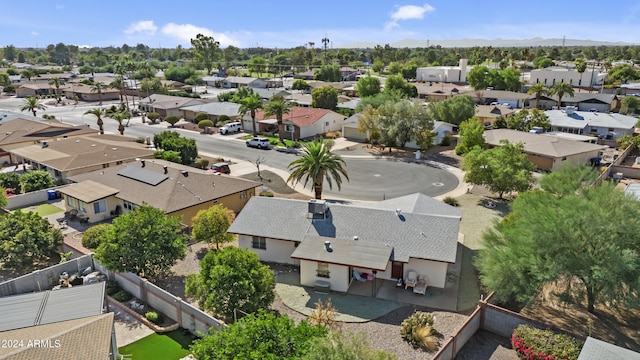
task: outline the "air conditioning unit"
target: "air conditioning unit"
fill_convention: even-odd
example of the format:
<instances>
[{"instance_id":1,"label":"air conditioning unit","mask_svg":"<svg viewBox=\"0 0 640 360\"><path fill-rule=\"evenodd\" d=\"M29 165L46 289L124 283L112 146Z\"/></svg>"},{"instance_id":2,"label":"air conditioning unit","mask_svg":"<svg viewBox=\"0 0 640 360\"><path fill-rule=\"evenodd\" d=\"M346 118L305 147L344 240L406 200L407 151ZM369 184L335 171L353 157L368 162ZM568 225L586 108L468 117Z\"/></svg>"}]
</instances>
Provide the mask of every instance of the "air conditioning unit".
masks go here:
<instances>
[{"instance_id":1,"label":"air conditioning unit","mask_svg":"<svg viewBox=\"0 0 640 360\"><path fill-rule=\"evenodd\" d=\"M309 214L316 214L323 215L327 211L327 207L326 200L311 199L308 203L308 210Z\"/></svg>"}]
</instances>

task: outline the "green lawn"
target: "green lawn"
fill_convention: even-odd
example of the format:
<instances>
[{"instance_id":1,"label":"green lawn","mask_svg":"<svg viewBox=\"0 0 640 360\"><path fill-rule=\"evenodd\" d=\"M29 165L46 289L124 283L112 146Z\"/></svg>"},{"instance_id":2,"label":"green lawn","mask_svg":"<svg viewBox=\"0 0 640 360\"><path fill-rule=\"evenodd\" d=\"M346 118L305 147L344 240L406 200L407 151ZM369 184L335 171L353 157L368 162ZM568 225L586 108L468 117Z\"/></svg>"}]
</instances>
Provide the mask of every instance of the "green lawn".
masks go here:
<instances>
[{"instance_id":1,"label":"green lawn","mask_svg":"<svg viewBox=\"0 0 640 360\"><path fill-rule=\"evenodd\" d=\"M56 206L47 203L43 203L43 204L31 206L24 208L19 209L24 212L31 211L38 213L38 215L42 217L61 212L65 211L64 210Z\"/></svg>"},{"instance_id":2,"label":"green lawn","mask_svg":"<svg viewBox=\"0 0 640 360\"><path fill-rule=\"evenodd\" d=\"M190 353L188 349L192 341L191 335L185 335L181 329L163 334L154 333L142 339L118 349L120 355L131 355L127 357L136 360L153 360L157 359L172 360L180 359L186 356Z\"/></svg>"}]
</instances>

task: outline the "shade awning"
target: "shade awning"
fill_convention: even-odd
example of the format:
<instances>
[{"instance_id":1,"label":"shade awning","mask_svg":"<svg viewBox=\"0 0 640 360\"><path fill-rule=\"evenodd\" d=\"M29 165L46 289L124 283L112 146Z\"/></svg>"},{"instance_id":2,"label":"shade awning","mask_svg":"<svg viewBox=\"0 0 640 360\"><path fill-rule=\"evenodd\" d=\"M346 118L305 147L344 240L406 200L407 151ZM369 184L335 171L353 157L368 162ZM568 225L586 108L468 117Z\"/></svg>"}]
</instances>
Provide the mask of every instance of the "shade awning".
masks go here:
<instances>
[{"instance_id":1,"label":"shade awning","mask_svg":"<svg viewBox=\"0 0 640 360\"><path fill-rule=\"evenodd\" d=\"M58 189L60 192L66 195L80 200L86 203L91 203L108 197L117 194L120 190L112 188L106 185L90 180L72 184L66 187Z\"/></svg>"},{"instance_id":2,"label":"shade awning","mask_svg":"<svg viewBox=\"0 0 640 360\"><path fill-rule=\"evenodd\" d=\"M391 246L368 242L362 239L351 239L331 238L319 236L309 236L304 237L303 241L300 243L291 256L296 259L329 263L375 270L385 271L391 256L393 249ZM327 250L326 242L329 242L328 246L332 251Z\"/></svg>"}]
</instances>

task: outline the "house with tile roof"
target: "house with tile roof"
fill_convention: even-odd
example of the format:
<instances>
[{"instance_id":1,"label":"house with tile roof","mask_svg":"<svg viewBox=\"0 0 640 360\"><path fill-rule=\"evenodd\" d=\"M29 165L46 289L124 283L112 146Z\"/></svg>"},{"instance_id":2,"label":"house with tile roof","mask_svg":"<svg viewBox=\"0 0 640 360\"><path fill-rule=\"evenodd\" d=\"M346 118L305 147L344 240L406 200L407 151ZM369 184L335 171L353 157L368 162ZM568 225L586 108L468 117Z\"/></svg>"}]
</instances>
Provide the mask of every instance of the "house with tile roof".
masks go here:
<instances>
[{"instance_id":1,"label":"house with tile roof","mask_svg":"<svg viewBox=\"0 0 640 360\"><path fill-rule=\"evenodd\" d=\"M347 292L354 279L354 272L372 274L378 279L393 281L406 278L408 271L428 276L428 286L444 288L449 265L456 263L461 214L460 210L422 194L414 194L375 203L332 203L322 200L307 201L278 198L254 197L248 202L243 211L238 215L228 231L238 235L238 245L256 252L262 261L291 264L300 266L300 283L305 286L313 286L318 281L328 282L332 291Z\"/></svg>"},{"instance_id":2,"label":"house with tile roof","mask_svg":"<svg viewBox=\"0 0 640 360\"><path fill-rule=\"evenodd\" d=\"M125 213L145 203L165 211L168 216L181 216L183 224L190 226L192 217L200 210L207 209L216 204L222 204L227 208L237 213L241 211L245 205L255 194L255 188L262 184L256 182L221 174L215 174L202 170L158 159L140 159L140 161L112 166L99 170L71 176L67 179L74 183L59 189L65 199L65 206L67 211L74 209L90 223L102 221L118 214Z\"/></svg>"},{"instance_id":3,"label":"house with tile roof","mask_svg":"<svg viewBox=\"0 0 640 360\"><path fill-rule=\"evenodd\" d=\"M562 110L549 110L545 111L551 125L553 131L570 133L575 134L596 136L603 139L614 140L625 135L633 134L635 131L635 126L638 121L635 117L624 115L617 113L606 113L586 111L579 111L574 107L568 107Z\"/></svg>"},{"instance_id":4,"label":"house with tile roof","mask_svg":"<svg viewBox=\"0 0 640 360\"><path fill-rule=\"evenodd\" d=\"M45 143L30 145L10 150L11 157L15 162L31 164L31 169L43 170L49 172L53 179L59 179L65 182L69 176L110 167L144 158L152 158L154 150L148 149L146 145L138 143L135 138L117 135L104 134L90 136L70 138Z\"/></svg>"},{"instance_id":5,"label":"house with tile roof","mask_svg":"<svg viewBox=\"0 0 640 360\"><path fill-rule=\"evenodd\" d=\"M290 109L290 113L283 116L283 121L285 129L285 137L297 139L310 138L329 132L341 131L345 116L331 110L325 109L295 106ZM277 121L275 116L264 117L264 110L258 110L256 113L256 123L258 127L258 132L266 132L277 131ZM247 114L242 118L243 128L246 132L252 132L253 126L250 114Z\"/></svg>"},{"instance_id":6,"label":"house with tile roof","mask_svg":"<svg viewBox=\"0 0 640 360\"><path fill-rule=\"evenodd\" d=\"M87 125L76 126L63 123L57 120L42 120L34 116L15 114L7 114L6 120L0 123L0 162L16 163L16 161L11 156L11 150L30 145L36 144L40 145L44 142L52 143L58 141L83 136L93 135L97 134L97 130L91 128Z\"/></svg>"},{"instance_id":7,"label":"house with tile roof","mask_svg":"<svg viewBox=\"0 0 640 360\"><path fill-rule=\"evenodd\" d=\"M265 80L251 77L237 76L229 76L222 81L222 88L238 88L242 87L261 88L267 88L267 83Z\"/></svg>"},{"instance_id":8,"label":"house with tile roof","mask_svg":"<svg viewBox=\"0 0 640 360\"><path fill-rule=\"evenodd\" d=\"M527 106L531 98L531 96L525 93L499 90L479 90L469 94L479 104L489 104L496 103L502 105L508 104L508 107L519 109Z\"/></svg>"},{"instance_id":9,"label":"house with tile roof","mask_svg":"<svg viewBox=\"0 0 640 360\"><path fill-rule=\"evenodd\" d=\"M118 89L107 87L103 88L100 93L93 90L91 86L81 83L76 84L68 84L60 91L63 91L64 95L67 99L75 99L75 96L77 96L79 100L86 101L103 101L120 100L120 90Z\"/></svg>"},{"instance_id":10,"label":"house with tile roof","mask_svg":"<svg viewBox=\"0 0 640 360\"><path fill-rule=\"evenodd\" d=\"M15 339L15 346L0 346L0 359L13 360L52 359L117 359L117 346L115 334L113 313L103 313L105 295L105 282L79 286L51 291L45 291L0 297L0 315L3 320L0 326L0 339Z\"/></svg>"},{"instance_id":11,"label":"house with tile roof","mask_svg":"<svg viewBox=\"0 0 640 360\"><path fill-rule=\"evenodd\" d=\"M547 171L553 171L558 169L565 163L570 163L576 165L581 165L588 164L592 158L596 158L607 147L586 142L571 140L556 136L524 132L508 129L495 129L484 131L484 137L487 145L492 147L501 146L501 141L507 140L511 143L522 143L524 146L524 152L528 155L528 159L539 169Z\"/></svg>"}]
</instances>

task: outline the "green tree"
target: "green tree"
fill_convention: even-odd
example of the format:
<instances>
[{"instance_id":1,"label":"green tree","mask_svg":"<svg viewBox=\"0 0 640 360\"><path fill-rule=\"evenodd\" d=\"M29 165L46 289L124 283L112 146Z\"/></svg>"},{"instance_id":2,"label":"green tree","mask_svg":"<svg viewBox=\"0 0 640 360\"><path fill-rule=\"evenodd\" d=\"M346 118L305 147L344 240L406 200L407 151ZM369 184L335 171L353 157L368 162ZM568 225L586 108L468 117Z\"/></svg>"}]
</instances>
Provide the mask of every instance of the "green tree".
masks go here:
<instances>
[{"instance_id":1,"label":"green tree","mask_svg":"<svg viewBox=\"0 0 640 360\"><path fill-rule=\"evenodd\" d=\"M195 122L198 123L203 120L205 120L209 119L209 115L205 112L198 112L195 117Z\"/></svg>"},{"instance_id":2,"label":"green tree","mask_svg":"<svg viewBox=\"0 0 640 360\"><path fill-rule=\"evenodd\" d=\"M263 57L259 56L255 56L250 59L248 66L248 68L251 74L256 73L258 73L260 77L264 71L265 71L267 63L265 59Z\"/></svg>"},{"instance_id":3,"label":"green tree","mask_svg":"<svg viewBox=\"0 0 640 360\"><path fill-rule=\"evenodd\" d=\"M188 139L180 136L180 134L174 131L164 131L155 135L154 134L153 143L156 148L164 151L165 153L169 151L175 152L179 154L180 160L176 162L186 165L192 164L198 156L198 152L196 143L194 139Z\"/></svg>"},{"instance_id":4,"label":"green tree","mask_svg":"<svg viewBox=\"0 0 640 360\"><path fill-rule=\"evenodd\" d=\"M482 149L485 145L484 134L484 128L482 122L475 118L471 118L460 123L459 128L459 139L455 149L456 155L463 155L477 147Z\"/></svg>"},{"instance_id":5,"label":"green tree","mask_svg":"<svg viewBox=\"0 0 640 360\"><path fill-rule=\"evenodd\" d=\"M93 108L95 109L88 110L83 114L90 114L95 116L97 120L97 126L98 124L100 134L104 134L104 129L103 127L104 123L102 117L105 113L104 109L100 108Z\"/></svg>"},{"instance_id":6,"label":"green tree","mask_svg":"<svg viewBox=\"0 0 640 360\"><path fill-rule=\"evenodd\" d=\"M255 95L251 95L244 98L240 101L240 105L239 112L243 118L248 112L250 114L252 121L252 132L253 136L257 136L257 128L255 119L256 115L256 111L263 108L263 103L259 96Z\"/></svg>"},{"instance_id":7,"label":"green tree","mask_svg":"<svg viewBox=\"0 0 640 360\"><path fill-rule=\"evenodd\" d=\"M462 168L466 173L464 179L467 183L486 186L491 191L498 194L501 199L504 193L517 191L521 192L529 190L534 180L532 173L534 169L534 165L527 159L527 155L523 152L524 147L522 143L514 144L510 143L506 140L502 140L500 146L489 149L474 148L463 157Z\"/></svg>"},{"instance_id":8,"label":"green tree","mask_svg":"<svg viewBox=\"0 0 640 360\"><path fill-rule=\"evenodd\" d=\"M27 78L29 82L32 78L36 76L35 72L33 70L29 69L24 69L21 74L21 78Z\"/></svg>"},{"instance_id":9,"label":"green tree","mask_svg":"<svg viewBox=\"0 0 640 360\"><path fill-rule=\"evenodd\" d=\"M36 111L40 109L41 110L47 109L46 108L46 106L42 103L35 97L26 97L23 101L23 106L21 107L21 111L30 111L32 112L34 117L36 116Z\"/></svg>"},{"instance_id":10,"label":"green tree","mask_svg":"<svg viewBox=\"0 0 640 360\"><path fill-rule=\"evenodd\" d=\"M215 205L207 209L200 210L192 219L192 235L195 240L200 241L205 241L208 243L214 243L217 250L220 246L233 240L235 236L226 232L233 220L234 216L232 212L222 205Z\"/></svg>"},{"instance_id":11,"label":"green tree","mask_svg":"<svg viewBox=\"0 0 640 360\"><path fill-rule=\"evenodd\" d=\"M0 72L0 86L6 86L10 84L11 84L10 78L8 73L4 72Z\"/></svg>"},{"instance_id":12,"label":"green tree","mask_svg":"<svg viewBox=\"0 0 640 360\"><path fill-rule=\"evenodd\" d=\"M212 120L206 119L204 120L202 120L197 123L198 127L199 128L203 131L204 131L209 127L213 127L214 125Z\"/></svg>"},{"instance_id":13,"label":"green tree","mask_svg":"<svg viewBox=\"0 0 640 360\"><path fill-rule=\"evenodd\" d=\"M475 102L469 95L462 95L429 104L429 108L437 119L454 125L458 125L463 121L470 119L475 115Z\"/></svg>"},{"instance_id":14,"label":"green tree","mask_svg":"<svg viewBox=\"0 0 640 360\"><path fill-rule=\"evenodd\" d=\"M165 79L170 80L181 82L186 82L186 80L196 74L196 70L189 66L182 66L171 65L164 72Z\"/></svg>"},{"instance_id":15,"label":"green tree","mask_svg":"<svg viewBox=\"0 0 640 360\"><path fill-rule=\"evenodd\" d=\"M126 111L119 111L108 113L107 112L107 117L111 118L118 122L119 126L118 125L118 130L121 135L124 135L125 125L124 127L123 121L129 117L131 117L130 116L129 112L125 110Z\"/></svg>"},{"instance_id":16,"label":"green tree","mask_svg":"<svg viewBox=\"0 0 640 360\"><path fill-rule=\"evenodd\" d=\"M413 98L417 97L417 88L406 80L400 75L392 75L387 77L385 84L385 92L392 92L397 91L401 93L404 98Z\"/></svg>"},{"instance_id":17,"label":"green tree","mask_svg":"<svg viewBox=\"0 0 640 360\"><path fill-rule=\"evenodd\" d=\"M578 73L580 73L580 75L579 86L582 87L582 77L587 68L587 64L584 60L580 59L575 61L575 68Z\"/></svg>"},{"instance_id":18,"label":"green tree","mask_svg":"<svg viewBox=\"0 0 640 360\"><path fill-rule=\"evenodd\" d=\"M134 210L119 216L113 220L113 227L105 235L103 241L95 251L96 257L107 269L122 272L128 271L150 279L155 279L168 273L170 268L180 259L184 259L187 243L187 235L184 233L178 217L167 217L163 210L158 209L146 204L134 207Z\"/></svg>"},{"instance_id":19,"label":"green tree","mask_svg":"<svg viewBox=\"0 0 640 360\"><path fill-rule=\"evenodd\" d=\"M46 261L57 254L57 250L62 243L63 236L60 230L52 227L47 220L43 218L35 212L24 212L17 210L0 217L0 261L5 269L24 271L29 269L39 262Z\"/></svg>"},{"instance_id":20,"label":"green tree","mask_svg":"<svg viewBox=\"0 0 640 360\"><path fill-rule=\"evenodd\" d=\"M553 282L557 286L563 286L560 290L562 298L579 304L586 300L586 309L593 314L597 305L637 307L640 302L640 269L637 265L640 254L640 246L636 240L640 225L640 205L637 200L616 189L615 184L606 182L599 186L573 183L574 189L558 183L564 181L569 176L561 176L552 181L554 189L563 188L561 197L549 188L550 184L545 182L542 189L521 194L512 204L512 212L507 221L498 223L483 236L483 246L476 263L480 271L481 280L489 290L494 291L498 300L526 303L545 285ZM618 226L621 218L625 219L624 227Z\"/></svg>"},{"instance_id":21,"label":"green tree","mask_svg":"<svg viewBox=\"0 0 640 360\"><path fill-rule=\"evenodd\" d=\"M516 92L520 92L522 87L522 82L520 79L520 74L515 70L510 68L500 71L500 84L496 84L495 89L498 90L503 90Z\"/></svg>"},{"instance_id":22,"label":"green tree","mask_svg":"<svg viewBox=\"0 0 640 360\"><path fill-rule=\"evenodd\" d=\"M82 235L82 245L86 248L92 250L97 249L100 245L102 243L111 236L109 232L112 228L112 224L102 223L104 224L99 224L89 227Z\"/></svg>"},{"instance_id":23,"label":"green tree","mask_svg":"<svg viewBox=\"0 0 640 360\"><path fill-rule=\"evenodd\" d=\"M338 90L331 86L323 86L312 91L312 102L311 106L315 108L322 108L326 109L333 110L337 107L338 99Z\"/></svg>"},{"instance_id":24,"label":"green tree","mask_svg":"<svg viewBox=\"0 0 640 360\"><path fill-rule=\"evenodd\" d=\"M491 84L489 75L491 70L485 66L476 66L471 69L467 75L466 79L470 86L475 90L483 90L490 86Z\"/></svg>"},{"instance_id":25,"label":"green tree","mask_svg":"<svg viewBox=\"0 0 640 360\"><path fill-rule=\"evenodd\" d=\"M366 134L368 142L372 144L380 139L381 133L380 114L378 109L369 104L364 109L361 114L358 115L358 132L361 134Z\"/></svg>"},{"instance_id":26,"label":"green tree","mask_svg":"<svg viewBox=\"0 0 640 360\"><path fill-rule=\"evenodd\" d=\"M379 107L376 115L380 125L380 141L390 148L396 146L403 149L408 141L415 140L421 149L427 149L433 145L433 120L432 115L429 110L424 107L421 102L415 102L402 101L398 102L388 102Z\"/></svg>"},{"instance_id":27,"label":"green tree","mask_svg":"<svg viewBox=\"0 0 640 360\"><path fill-rule=\"evenodd\" d=\"M5 172L0 174L0 187L6 190L13 189L11 193L19 194L21 190L20 181L20 175L15 172ZM7 206L5 204L0 207Z\"/></svg>"},{"instance_id":28,"label":"green tree","mask_svg":"<svg viewBox=\"0 0 640 360\"><path fill-rule=\"evenodd\" d=\"M323 188L323 182L326 180L331 190L334 180L340 191L343 176L349 181L347 172L345 168L346 164L340 156L333 153L327 143L321 139L316 140L303 144L303 152L301 156L289 164L288 169L292 171L287 181L295 184L304 179L304 187L311 181L311 185L314 190L316 199L321 199Z\"/></svg>"},{"instance_id":29,"label":"green tree","mask_svg":"<svg viewBox=\"0 0 640 360\"><path fill-rule=\"evenodd\" d=\"M96 93L98 93L99 99L99 106L102 106L102 95L103 91L108 87L99 82L96 82L91 85L90 91Z\"/></svg>"},{"instance_id":30,"label":"green tree","mask_svg":"<svg viewBox=\"0 0 640 360\"><path fill-rule=\"evenodd\" d=\"M256 314L250 314L227 327L222 331L213 331L202 339L196 341L190 349L197 358L203 360L226 359L247 359L284 360L305 359L305 355L309 354L310 343L315 339L324 337L327 332L326 328L310 325L305 319L297 324L294 320L285 316L278 316L260 309Z\"/></svg>"},{"instance_id":31,"label":"green tree","mask_svg":"<svg viewBox=\"0 0 640 360\"><path fill-rule=\"evenodd\" d=\"M379 79L380 78L368 76L366 77L361 77L358 81L355 86L355 90L357 95L362 98L365 97L377 95L381 92L381 83Z\"/></svg>"},{"instance_id":32,"label":"green tree","mask_svg":"<svg viewBox=\"0 0 640 360\"><path fill-rule=\"evenodd\" d=\"M340 69L337 65L324 65L315 71L314 75L314 79L316 80L330 82L337 82L341 81L342 75Z\"/></svg>"},{"instance_id":33,"label":"green tree","mask_svg":"<svg viewBox=\"0 0 640 360\"><path fill-rule=\"evenodd\" d=\"M170 124L171 127L175 126L176 123L179 122L180 119L181 118L176 115L169 115L165 117L164 121Z\"/></svg>"},{"instance_id":34,"label":"green tree","mask_svg":"<svg viewBox=\"0 0 640 360\"><path fill-rule=\"evenodd\" d=\"M318 336L310 340L310 349L306 356L302 357L303 360L324 360L328 359L337 360L396 360L397 356L382 350L374 349L368 340L369 335L363 332L357 333L353 333L347 332L346 334L338 331L329 331L328 335L322 337Z\"/></svg>"},{"instance_id":35,"label":"green tree","mask_svg":"<svg viewBox=\"0 0 640 360\"><path fill-rule=\"evenodd\" d=\"M305 91L309 89L310 87L308 83L304 80L300 79L298 79L294 81L292 86L292 90L300 90Z\"/></svg>"},{"instance_id":36,"label":"green tree","mask_svg":"<svg viewBox=\"0 0 640 360\"><path fill-rule=\"evenodd\" d=\"M160 118L160 114L156 112L151 112L146 115L149 120L154 124Z\"/></svg>"},{"instance_id":37,"label":"green tree","mask_svg":"<svg viewBox=\"0 0 640 360\"><path fill-rule=\"evenodd\" d=\"M217 252L212 251L207 253L200 263L201 271L197 274L192 274L187 276L185 291L188 296L194 296L201 309L212 312L217 315L222 316L227 320L233 319L234 308L246 313L253 313L261 309L268 308L275 298L275 279L274 274L267 265L261 263L257 254L251 250L228 246Z\"/></svg>"},{"instance_id":38,"label":"green tree","mask_svg":"<svg viewBox=\"0 0 640 360\"><path fill-rule=\"evenodd\" d=\"M379 60L375 60L372 65L372 71L373 71L379 74L383 71L385 66L383 62Z\"/></svg>"},{"instance_id":39,"label":"green tree","mask_svg":"<svg viewBox=\"0 0 640 360\"><path fill-rule=\"evenodd\" d=\"M60 91L61 81L59 77L55 76L49 80L48 84L55 87L56 91L55 90L55 95L58 103L60 102L61 98Z\"/></svg>"},{"instance_id":40,"label":"green tree","mask_svg":"<svg viewBox=\"0 0 640 360\"><path fill-rule=\"evenodd\" d=\"M562 99L564 95L574 96L574 90L572 85L563 81L561 81L553 84L549 90L549 93L558 97L558 101L557 105L559 109L561 106Z\"/></svg>"},{"instance_id":41,"label":"green tree","mask_svg":"<svg viewBox=\"0 0 640 360\"><path fill-rule=\"evenodd\" d=\"M536 96L536 105L535 107L539 109L539 102L542 95L545 95L549 93L549 89L542 83L539 82L535 84L526 92L530 95L535 94Z\"/></svg>"},{"instance_id":42,"label":"green tree","mask_svg":"<svg viewBox=\"0 0 640 360\"><path fill-rule=\"evenodd\" d=\"M626 96L622 99L621 104L621 106L620 113L625 114L635 114L637 109L640 107L640 98L638 98L634 96Z\"/></svg>"},{"instance_id":43,"label":"green tree","mask_svg":"<svg viewBox=\"0 0 640 360\"><path fill-rule=\"evenodd\" d=\"M362 98L361 99L356 106L356 113L363 112L367 105L370 105L374 108L378 108L382 105L390 101L396 102L402 100L402 95L397 91L390 92L382 92L375 95Z\"/></svg>"},{"instance_id":44,"label":"green tree","mask_svg":"<svg viewBox=\"0 0 640 360\"><path fill-rule=\"evenodd\" d=\"M23 194L24 193L45 189L50 188L54 186L54 182L49 172L42 170L34 170L24 173L20 178L20 183Z\"/></svg>"},{"instance_id":45,"label":"green tree","mask_svg":"<svg viewBox=\"0 0 640 360\"><path fill-rule=\"evenodd\" d=\"M290 113L292 107L292 103L286 100L281 95L277 95L272 97L266 105L264 109L264 116L266 117L275 115L276 117L278 129L278 134L280 142L284 144L284 132L283 116Z\"/></svg>"}]
</instances>

